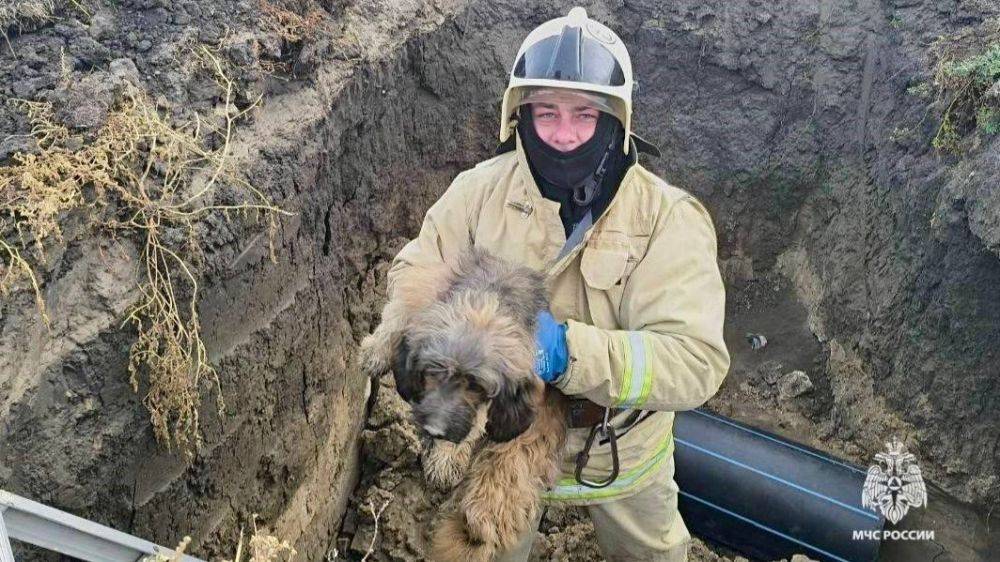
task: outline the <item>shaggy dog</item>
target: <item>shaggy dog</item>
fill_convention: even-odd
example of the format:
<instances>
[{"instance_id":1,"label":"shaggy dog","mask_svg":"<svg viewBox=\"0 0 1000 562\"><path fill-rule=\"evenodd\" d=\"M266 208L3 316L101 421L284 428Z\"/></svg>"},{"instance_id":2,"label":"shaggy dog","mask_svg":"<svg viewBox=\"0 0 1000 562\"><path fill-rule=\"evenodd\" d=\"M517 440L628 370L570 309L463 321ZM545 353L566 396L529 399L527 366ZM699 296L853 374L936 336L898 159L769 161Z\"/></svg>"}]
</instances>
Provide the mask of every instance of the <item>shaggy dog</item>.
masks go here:
<instances>
[{"instance_id":1,"label":"shaggy dog","mask_svg":"<svg viewBox=\"0 0 1000 562\"><path fill-rule=\"evenodd\" d=\"M424 458L424 472L433 483L457 486L433 532L430 554L434 560L467 562L490 561L497 552L511 548L535 518L540 491L551 485L556 477L566 434L564 396L549 389L533 371L537 313L548 308L544 278L539 272L507 262L475 248L458 257L454 268L445 263L413 267L398 279L394 298L385 305L380 326L361 343L361 365L373 378L393 371L398 392L412 405L414 421L436 441Z\"/></svg>"}]
</instances>

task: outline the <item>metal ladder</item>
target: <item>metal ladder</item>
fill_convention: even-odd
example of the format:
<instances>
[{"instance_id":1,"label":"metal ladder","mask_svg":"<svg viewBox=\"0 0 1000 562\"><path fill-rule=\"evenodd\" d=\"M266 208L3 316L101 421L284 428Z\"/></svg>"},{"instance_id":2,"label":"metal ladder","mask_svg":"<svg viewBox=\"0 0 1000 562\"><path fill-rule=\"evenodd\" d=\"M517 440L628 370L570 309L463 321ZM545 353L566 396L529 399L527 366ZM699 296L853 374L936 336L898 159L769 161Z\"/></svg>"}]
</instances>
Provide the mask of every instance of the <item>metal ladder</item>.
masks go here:
<instances>
[{"instance_id":1,"label":"metal ladder","mask_svg":"<svg viewBox=\"0 0 1000 562\"><path fill-rule=\"evenodd\" d=\"M174 551L116 530L21 497L0 489L0 562L15 562L9 539L14 539L83 560L95 562L134 562L145 559L152 559L159 555L171 560L174 555ZM184 562L205 562L192 556L182 555L180 559Z\"/></svg>"}]
</instances>

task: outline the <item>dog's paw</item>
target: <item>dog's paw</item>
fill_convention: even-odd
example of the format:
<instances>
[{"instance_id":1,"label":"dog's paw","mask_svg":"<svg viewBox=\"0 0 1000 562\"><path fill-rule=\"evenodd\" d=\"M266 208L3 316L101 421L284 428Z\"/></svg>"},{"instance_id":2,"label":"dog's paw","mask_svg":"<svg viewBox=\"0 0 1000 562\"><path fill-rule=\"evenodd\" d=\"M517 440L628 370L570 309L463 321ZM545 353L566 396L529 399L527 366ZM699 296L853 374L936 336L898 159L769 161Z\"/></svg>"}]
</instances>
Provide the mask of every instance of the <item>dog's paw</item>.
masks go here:
<instances>
[{"instance_id":1,"label":"dog's paw","mask_svg":"<svg viewBox=\"0 0 1000 562\"><path fill-rule=\"evenodd\" d=\"M358 354L359 364L366 375L372 378L378 378L386 374L390 371L390 363L388 355L385 351L385 346L381 344L381 339L374 333L365 337L362 341Z\"/></svg>"},{"instance_id":2,"label":"dog's paw","mask_svg":"<svg viewBox=\"0 0 1000 562\"><path fill-rule=\"evenodd\" d=\"M485 443L485 427L487 415L487 409L481 406L476 413L476 417L468 434L459 444L439 439L431 439L424 448L421 455L422 466L426 481L438 488L448 490L457 487L468 473L473 458Z\"/></svg>"},{"instance_id":3,"label":"dog's paw","mask_svg":"<svg viewBox=\"0 0 1000 562\"><path fill-rule=\"evenodd\" d=\"M472 446L464 442L457 444L441 440L432 440L430 444L423 452L421 457L423 472L426 480L437 488L447 490L454 488L460 483L467 471L470 463Z\"/></svg>"}]
</instances>

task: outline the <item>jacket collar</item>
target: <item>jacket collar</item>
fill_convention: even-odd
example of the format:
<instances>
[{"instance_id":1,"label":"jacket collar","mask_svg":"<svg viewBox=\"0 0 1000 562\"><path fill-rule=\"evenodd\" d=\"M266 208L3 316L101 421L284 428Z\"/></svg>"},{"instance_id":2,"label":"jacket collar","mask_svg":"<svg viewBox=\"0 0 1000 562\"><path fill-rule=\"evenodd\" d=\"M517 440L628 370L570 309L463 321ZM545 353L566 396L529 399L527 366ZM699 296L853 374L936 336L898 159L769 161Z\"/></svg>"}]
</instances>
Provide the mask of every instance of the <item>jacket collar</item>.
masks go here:
<instances>
[{"instance_id":1,"label":"jacket collar","mask_svg":"<svg viewBox=\"0 0 1000 562\"><path fill-rule=\"evenodd\" d=\"M516 187L508 192L506 205L530 214L535 207L549 207L558 220L559 203L548 199L544 197L534 179L521 141L515 129L512 133L515 139L515 149L517 168L516 173L521 178ZM631 163L620 183L617 191L600 217L594 217L593 226L597 225L603 217L607 215L615 205L616 201L622 198L624 193L636 174L638 167L636 144L634 139L630 139L631 145L629 155Z\"/></svg>"},{"instance_id":2,"label":"jacket collar","mask_svg":"<svg viewBox=\"0 0 1000 562\"><path fill-rule=\"evenodd\" d=\"M515 152L516 156L516 168L513 172L519 176L520 181L515 181L507 194L505 206L517 210L527 216L539 210L536 220L540 220L555 239L560 242L560 246L566 242L565 233L559 215L559 203L545 198L538 187L530 170L526 155L519 138L516 138ZM547 276L552 277L563 271L585 245L604 220L615 207L617 202L625 197L640 167L637 161L634 143L630 151L632 162L622 179L618 189L600 217L595 217L592 224L573 248L565 252L559 252L563 256L547 266Z\"/></svg>"}]
</instances>

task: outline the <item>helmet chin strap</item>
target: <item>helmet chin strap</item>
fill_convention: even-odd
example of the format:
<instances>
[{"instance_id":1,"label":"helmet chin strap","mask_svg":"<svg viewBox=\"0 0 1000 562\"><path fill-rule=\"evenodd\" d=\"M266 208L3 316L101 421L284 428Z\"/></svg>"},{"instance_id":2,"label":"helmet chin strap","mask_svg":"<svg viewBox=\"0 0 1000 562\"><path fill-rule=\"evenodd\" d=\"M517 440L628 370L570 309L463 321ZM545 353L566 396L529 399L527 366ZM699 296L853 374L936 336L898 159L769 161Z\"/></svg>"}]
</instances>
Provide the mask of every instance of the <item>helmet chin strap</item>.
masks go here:
<instances>
[{"instance_id":1,"label":"helmet chin strap","mask_svg":"<svg viewBox=\"0 0 1000 562\"><path fill-rule=\"evenodd\" d=\"M573 199L574 203L580 206L589 205L597 195L604 177L607 172L607 162L612 150L614 150L616 145L617 135L613 135L595 171L592 173L579 184L573 188Z\"/></svg>"}]
</instances>

